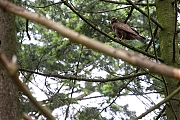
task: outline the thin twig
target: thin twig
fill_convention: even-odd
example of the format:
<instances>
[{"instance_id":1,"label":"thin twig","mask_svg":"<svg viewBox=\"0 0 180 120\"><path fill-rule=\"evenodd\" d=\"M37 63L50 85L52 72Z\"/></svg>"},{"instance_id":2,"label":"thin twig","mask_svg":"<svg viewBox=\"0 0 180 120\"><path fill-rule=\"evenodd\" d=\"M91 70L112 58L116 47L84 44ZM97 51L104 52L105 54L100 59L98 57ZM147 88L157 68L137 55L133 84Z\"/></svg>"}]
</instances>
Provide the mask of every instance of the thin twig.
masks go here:
<instances>
[{"instance_id":1,"label":"thin twig","mask_svg":"<svg viewBox=\"0 0 180 120\"><path fill-rule=\"evenodd\" d=\"M155 44L154 36L152 32L152 27L151 22L150 18L151 20L150 14L149 5L149 1L147 0L147 5L148 9L147 7L148 15L148 20L150 31L151 37L153 44L154 53L156 61L157 62L158 62L158 58Z\"/></svg>"},{"instance_id":2,"label":"thin twig","mask_svg":"<svg viewBox=\"0 0 180 120\"><path fill-rule=\"evenodd\" d=\"M151 40L145 50L146 53L153 42L155 40L151 38ZM155 38L157 34L158 28L158 26L156 26L156 27L153 34L153 38Z\"/></svg>"}]
</instances>

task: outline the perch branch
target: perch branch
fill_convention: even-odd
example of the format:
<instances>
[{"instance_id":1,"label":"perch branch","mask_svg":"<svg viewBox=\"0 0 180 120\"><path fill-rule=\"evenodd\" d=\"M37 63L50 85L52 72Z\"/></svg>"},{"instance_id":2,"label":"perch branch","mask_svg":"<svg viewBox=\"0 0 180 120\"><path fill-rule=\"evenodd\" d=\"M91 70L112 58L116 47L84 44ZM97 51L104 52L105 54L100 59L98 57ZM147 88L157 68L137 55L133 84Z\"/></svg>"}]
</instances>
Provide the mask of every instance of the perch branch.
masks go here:
<instances>
[{"instance_id":1,"label":"perch branch","mask_svg":"<svg viewBox=\"0 0 180 120\"><path fill-rule=\"evenodd\" d=\"M89 25L94 29L101 33L102 34L115 42L116 42L132 50L136 51L145 55L149 57L156 58L154 55L150 54L147 54L149 53L142 51L144 50L140 50L134 47L119 41L119 40L116 39L109 35L105 32L100 29L95 25L89 21L84 17L77 11L66 1L63 0L63 3L69 8L78 16L85 22ZM160 58L157 59L160 60L161 62L164 61Z\"/></svg>"}]
</instances>

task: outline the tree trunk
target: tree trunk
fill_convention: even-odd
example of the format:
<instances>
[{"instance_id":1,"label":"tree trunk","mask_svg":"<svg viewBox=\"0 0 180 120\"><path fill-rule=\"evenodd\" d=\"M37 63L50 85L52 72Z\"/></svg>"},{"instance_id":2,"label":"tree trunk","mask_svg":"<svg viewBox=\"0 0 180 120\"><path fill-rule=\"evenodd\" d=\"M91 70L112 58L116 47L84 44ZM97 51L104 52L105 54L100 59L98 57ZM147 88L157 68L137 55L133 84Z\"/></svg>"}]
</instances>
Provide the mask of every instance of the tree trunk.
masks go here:
<instances>
[{"instance_id":1,"label":"tree trunk","mask_svg":"<svg viewBox=\"0 0 180 120\"><path fill-rule=\"evenodd\" d=\"M175 67L179 67L177 66L178 52L177 36L176 34L175 50L174 52L173 47L173 41L175 30L176 25L175 24L176 17L175 16L175 6L173 1L171 0L156 0L156 6L157 12L158 22L163 26L164 30L159 30L159 34L160 46L161 56L164 61L165 64L170 65ZM170 104L166 104L166 112L168 120L180 120L180 93L178 94L170 100ZM168 77L164 77L167 88L166 92L165 93L166 96L172 93L176 88L180 86L178 81L174 79ZM175 59L173 61L173 54L175 55Z\"/></svg>"},{"instance_id":2,"label":"tree trunk","mask_svg":"<svg viewBox=\"0 0 180 120\"><path fill-rule=\"evenodd\" d=\"M16 87L13 83L12 81L7 74L7 73L0 62L0 120L17 120L18 118L18 91ZM4 53L8 58L10 60L11 60L13 55L16 55L16 39L15 28L15 24L14 15L7 12L1 9L0 10L0 52Z\"/></svg>"}]
</instances>

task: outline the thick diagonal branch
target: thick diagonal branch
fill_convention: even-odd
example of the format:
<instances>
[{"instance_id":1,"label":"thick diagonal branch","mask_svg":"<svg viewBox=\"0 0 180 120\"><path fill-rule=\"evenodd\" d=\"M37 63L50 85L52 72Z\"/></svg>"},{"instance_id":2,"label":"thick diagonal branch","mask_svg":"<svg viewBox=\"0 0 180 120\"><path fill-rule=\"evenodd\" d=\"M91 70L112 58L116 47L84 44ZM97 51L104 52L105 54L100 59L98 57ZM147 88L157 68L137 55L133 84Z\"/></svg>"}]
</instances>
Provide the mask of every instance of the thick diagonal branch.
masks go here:
<instances>
[{"instance_id":1,"label":"thick diagonal branch","mask_svg":"<svg viewBox=\"0 0 180 120\"><path fill-rule=\"evenodd\" d=\"M130 52L122 49L116 49L112 47L106 45L100 42L87 37L76 32L64 26L50 20L49 20L46 18L35 13L29 11L21 7L19 7L7 1L0 0L0 7L10 12L23 17L27 19L31 20L44 26L48 28L52 29L56 31L63 36L68 38L72 41L83 45L89 48L103 53L113 57L116 58L121 59L135 66L141 67L142 68L147 69L151 72L157 74L163 75L175 78L180 80L180 69L174 68L170 66L164 65L166 64L159 64L154 62L139 54Z\"/></svg>"},{"instance_id":2,"label":"thick diagonal branch","mask_svg":"<svg viewBox=\"0 0 180 120\"><path fill-rule=\"evenodd\" d=\"M1 53L0 54L0 62L2 62L7 71L7 73L8 73L10 77L13 81L24 94L25 95L26 95L37 109L46 117L47 117L47 119L51 120L55 120L55 119L50 112L51 111L47 108L41 105L41 103L40 103L33 97L31 93L28 89L19 79L17 73L17 69L18 69L16 64L14 63L9 62L5 55Z\"/></svg>"}]
</instances>

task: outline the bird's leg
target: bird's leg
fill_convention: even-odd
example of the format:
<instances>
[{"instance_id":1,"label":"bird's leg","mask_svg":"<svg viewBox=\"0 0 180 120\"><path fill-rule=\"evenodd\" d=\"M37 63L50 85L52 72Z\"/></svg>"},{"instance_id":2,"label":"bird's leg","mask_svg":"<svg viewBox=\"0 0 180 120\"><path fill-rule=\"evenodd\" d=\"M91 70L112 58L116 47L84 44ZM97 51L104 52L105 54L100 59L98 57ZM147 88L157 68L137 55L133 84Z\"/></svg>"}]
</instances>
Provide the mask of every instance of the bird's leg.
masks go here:
<instances>
[{"instance_id":1,"label":"bird's leg","mask_svg":"<svg viewBox=\"0 0 180 120\"><path fill-rule=\"evenodd\" d=\"M120 42L122 40L123 36L120 38L119 37Z\"/></svg>"},{"instance_id":2,"label":"bird's leg","mask_svg":"<svg viewBox=\"0 0 180 120\"><path fill-rule=\"evenodd\" d=\"M120 42L123 38L123 34L121 34L121 38L119 38Z\"/></svg>"}]
</instances>

